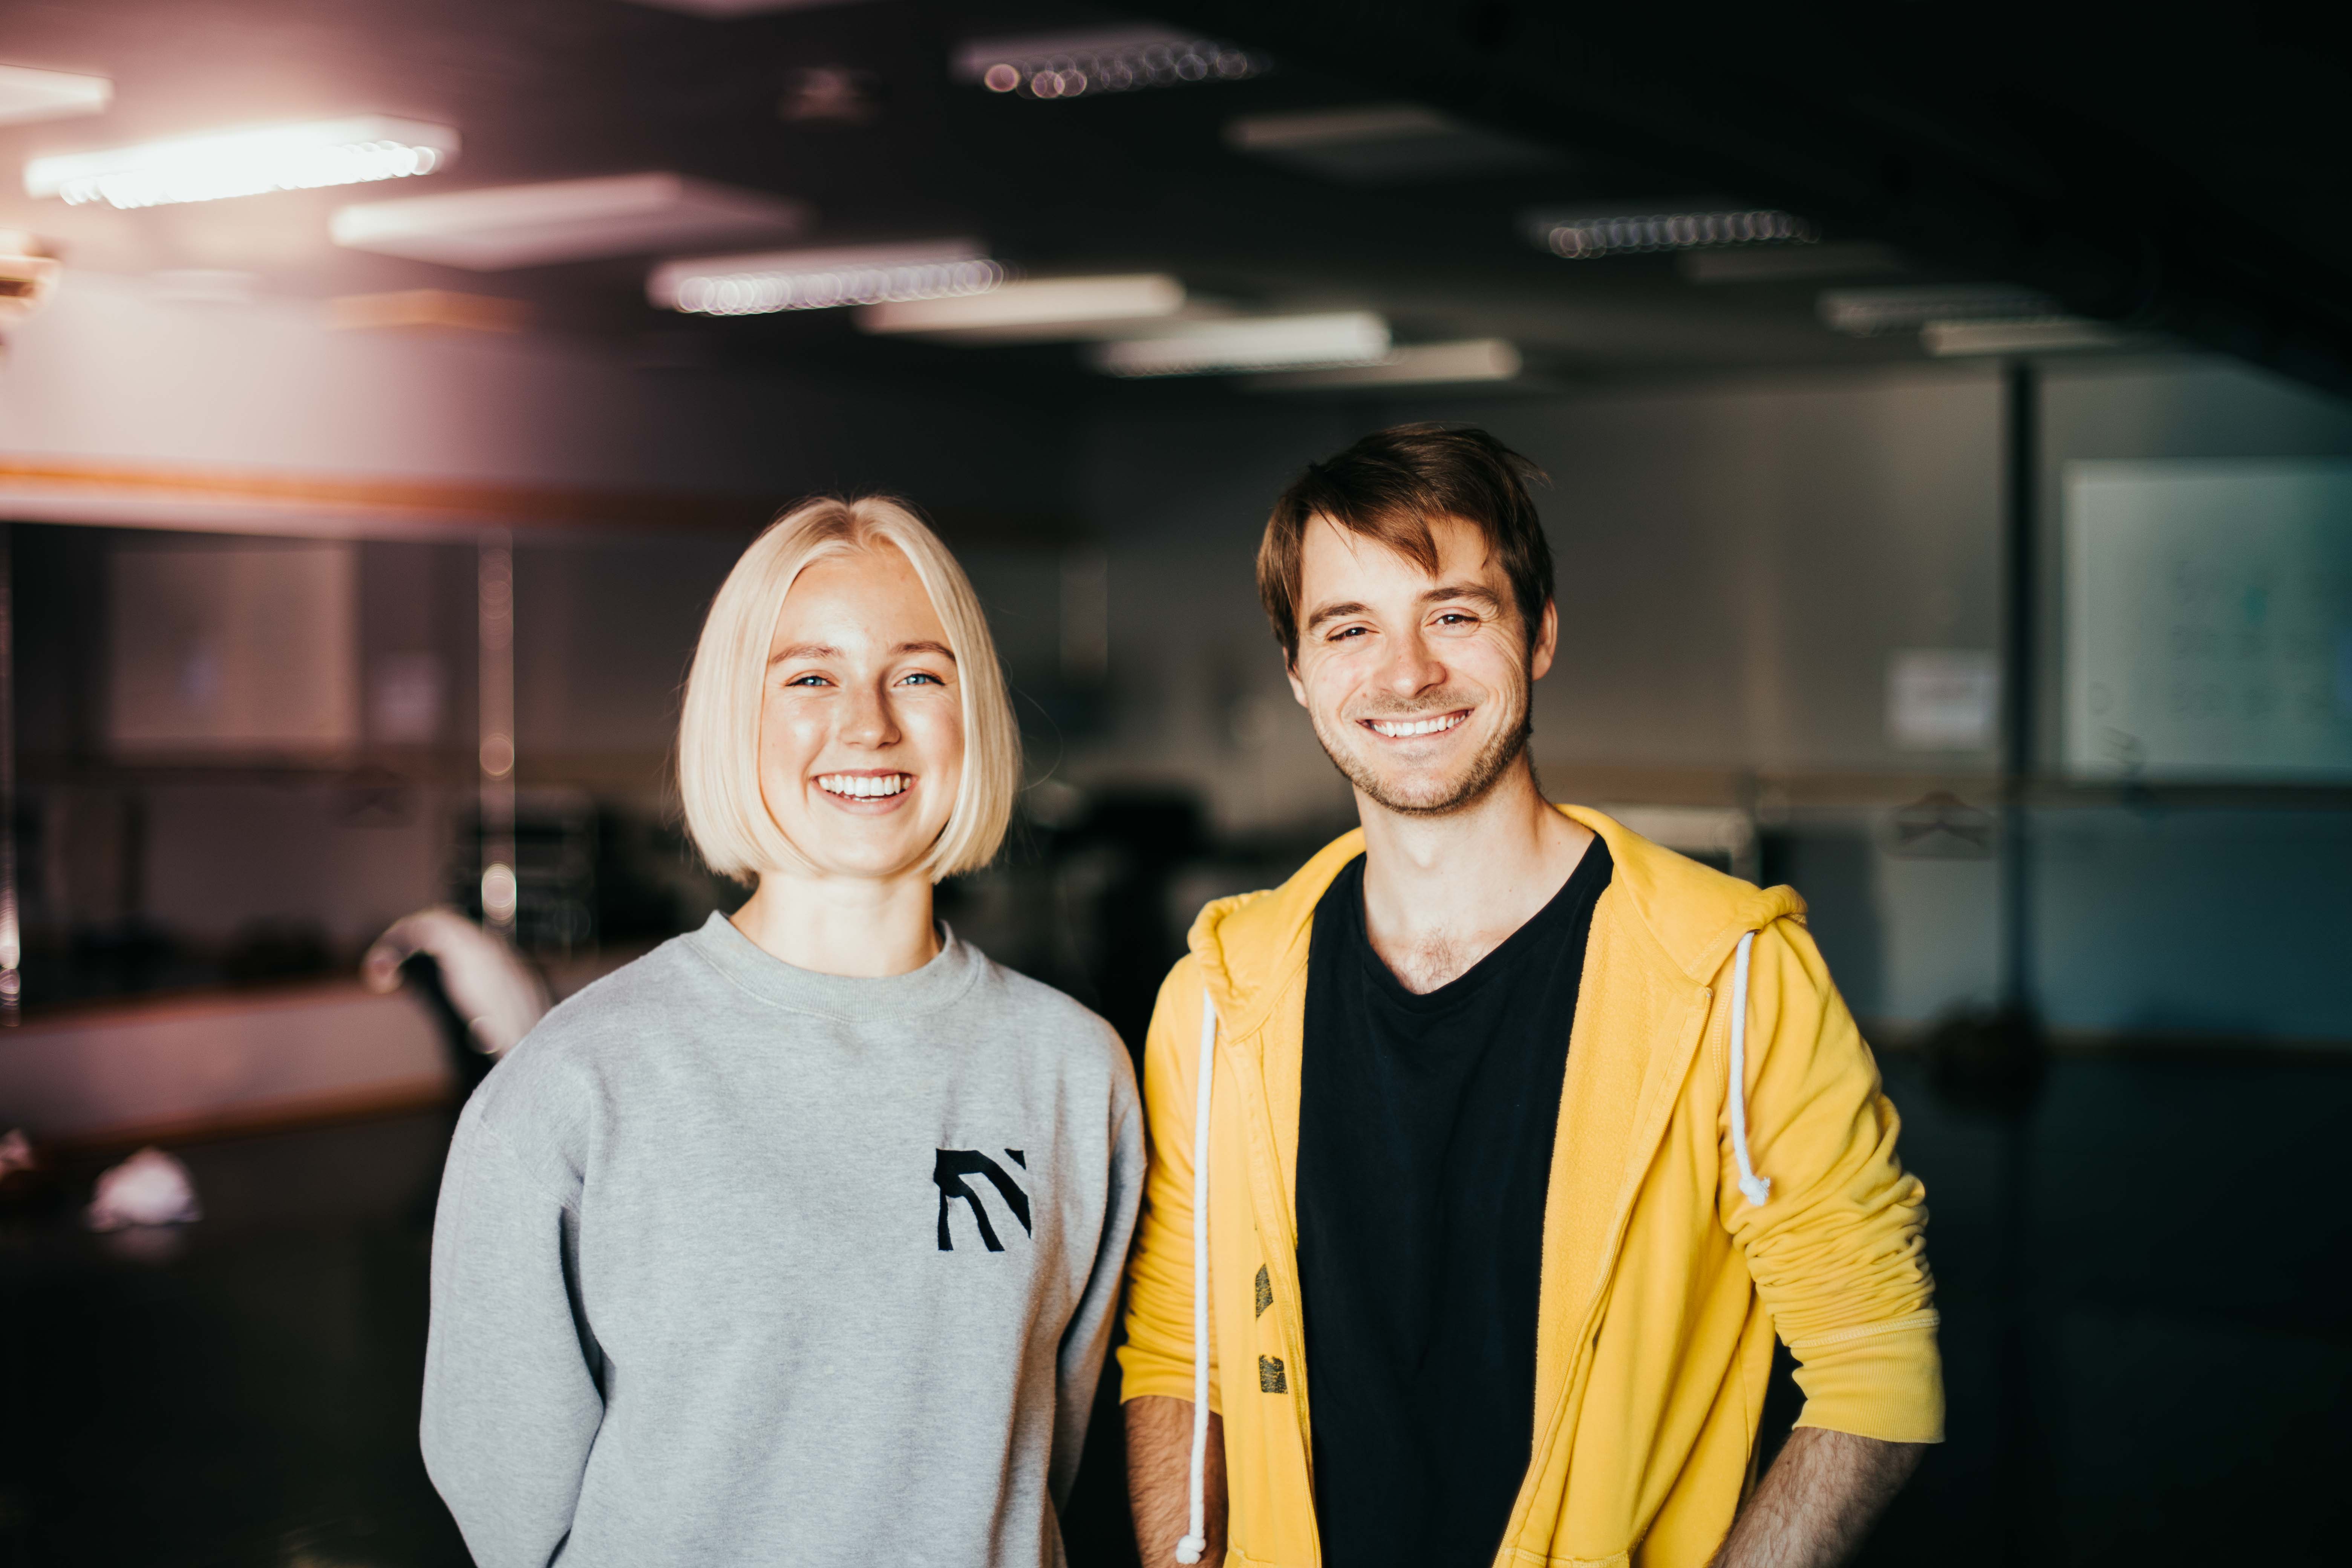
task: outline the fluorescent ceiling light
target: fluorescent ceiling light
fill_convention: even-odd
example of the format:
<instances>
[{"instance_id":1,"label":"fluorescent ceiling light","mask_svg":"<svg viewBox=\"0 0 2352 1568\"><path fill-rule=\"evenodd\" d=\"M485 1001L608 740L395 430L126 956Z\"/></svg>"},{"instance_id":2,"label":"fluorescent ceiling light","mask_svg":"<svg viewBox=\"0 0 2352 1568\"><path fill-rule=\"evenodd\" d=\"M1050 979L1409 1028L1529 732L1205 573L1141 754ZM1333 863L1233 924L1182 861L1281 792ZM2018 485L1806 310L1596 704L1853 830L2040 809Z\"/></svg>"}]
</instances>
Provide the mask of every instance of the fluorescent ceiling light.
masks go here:
<instances>
[{"instance_id":1,"label":"fluorescent ceiling light","mask_svg":"<svg viewBox=\"0 0 2352 1568\"><path fill-rule=\"evenodd\" d=\"M1770 209L1729 209L1698 204L1633 205L1629 204L1608 209L1559 212L1537 211L1523 216L1523 229L1535 243L1565 258L1581 259L1617 255L1756 244L1811 244L1817 236L1805 219Z\"/></svg>"},{"instance_id":2,"label":"fluorescent ceiling light","mask_svg":"<svg viewBox=\"0 0 2352 1568\"><path fill-rule=\"evenodd\" d=\"M714 184L669 173L652 173L483 189L449 195L354 205L339 209L331 222L332 238L348 247L478 270L497 270L795 232L811 221L812 209L792 199Z\"/></svg>"},{"instance_id":3,"label":"fluorescent ceiling light","mask_svg":"<svg viewBox=\"0 0 2352 1568\"><path fill-rule=\"evenodd\" d=\"M982 293L1002 285L1006 273L976 239L952 239L892 246L816 249L672 260L660 265L648 278L647 296L655 305L688 313L730 316L926 300Z\"/></svg>"},{"instance_id":4,"label":"fluorescent ceiling light","mask_svg":"<svg viewBox=\"0 0 2352 1568\"><path fill-rule=\"evenodd\" d=\"M1927 322L1921 329L1921 343L1927 353L1939 357L2066 352L2117 348L2131 344L2130 335L2104 323L2080 318L2060 317L2038 320L2005 321L1942 321Z\"/></svg>"},{"instance_id":5,"label":"fluorescent ceiling light","mask_svg":"<svg viewBox=\"0 0 2352 1568\"><path fill-rule=\"evenodd\" d=\"M1395 347L1384 358L1370 363L1260 374L1247 384L1251 390L1301 391L1382 386L1455 384L1509 382L1519 377L1523 359L1514 344L1502 339L1478 339Z\"/></svg>"},{"instance_id":6,"label":"fluorescent ceiling light","mask_svg":"<svg viewBox=\"0 0 2352 1568\"><path fill-rule=\"evenodd\" d=\"M28 122L101 112L110 106L113 84L106 78L0 64L0 124Z\"/></svg>"},{"instance_id":7,"label":"fluorescent ceiling light","mask_svg":"<svg viewBox=\"0 0 2352 1568\"><path fill-rule=\"evenodd\" d=\"M1361 184L1481 174L1555 162L1551 153L1498 134L1465 126L1423 106L1402 103L1239 117L1225 127L1224 139L1234 149L1318 175Z\"/></svg>"},{"instance_id":8,"label":"fluorescent ceiling light","mask_svg":"<svg viewBox=\"0 0 2352 1568\"><path fill-rule=\"evenodd\" d=\"M1244 79L1267 71L1270 61L1233 46L1160 27L1134 26L1078 33L1047 34L968 41L958 48L951 68L957 79L980 83L992 91L1038 99L1071 98L1204 81Z\"/></svg>"},{"instance_id":9,"label":"fluorescent ceiling light","mask_svg":"<svg viewBox=\"0 0 2352 1568\"><path fill-rule=\"evenodd\" d=\"M113 150L35 158L26 165L25 189L32 196L58 195L72 205L104 200L118 208L140 208L424 175L447 166L458 149L458 135L449 128L383 117L358 117L342 120L245 128L163 140Z\"/></svg>"},{"instance_id":10,"label":"fluorescent ceiling light","mask_svg":"<svg viewBox=\"0 0 2352 1568\"><path fill-rule=\"evenodd\" d=\"M1139 322L1172 317L1186 308L1187 293L1180 280L1161 273L1034 279L1009 282L988 292L872 304L857 312L860 330L877 334L913 334L970 343L1032 342L1115 335Z\"/></svg>"},{"instance_id":11,"label":"fluorescent ceiling light","mask_svg":"<svg viewBox=\"0 0 2352 1568\"><path fill-rule=\"evenodd\" d=\"M1097 370L1123 378L1260 371L1368 363L1381 360L1390 353L1390 332L1385 320L1375 312L1356 311L1243 319L1195 323L1160 333L1098 343L1088 351L1088 361Z\"/></svg>"},{"instance_id":12,"label":"fluorescent ceiling light","mask_svg":"<svg viewBox=\"0 0 2352 1568\"><path fill-rule=\"evenodd\" d=\"M1817 300L1817 311L1824 324L1849 336L1871 336L1921 328L1933 321L2049 320L2064 314L2055 300L2045 294L2011 285L1929 286L1824 290Z\"/></svg>"}]
</instances>

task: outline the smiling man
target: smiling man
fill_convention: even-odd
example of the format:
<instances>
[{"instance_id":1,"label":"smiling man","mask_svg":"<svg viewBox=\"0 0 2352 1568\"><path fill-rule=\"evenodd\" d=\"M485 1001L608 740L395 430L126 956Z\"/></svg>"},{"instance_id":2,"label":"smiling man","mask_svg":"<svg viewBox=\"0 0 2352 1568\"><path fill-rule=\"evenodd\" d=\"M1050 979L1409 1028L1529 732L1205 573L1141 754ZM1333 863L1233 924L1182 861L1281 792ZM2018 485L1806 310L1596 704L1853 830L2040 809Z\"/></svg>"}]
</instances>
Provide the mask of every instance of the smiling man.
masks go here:
<instances>
[{"instance_id":1,"label":"smiling man","mask_svg":"<svg viewBox=\"0 0 2352 1568\"><path fill-rule=\"evenodd\" d=\"M1480 431L1414 425L1377 433L1305 473L1276 503L1258 556L1259 586L1296 695L1355 795L1361 823L1276 889L1212 903L1160 994L1145 1058L1151 1159L1122 1359L1136 1521L1145 1560L1347 1567L1825 1565L1844 1558L1942 1429L1942 1397L1920 1184L1895 1159L1896 1114L1787 888L1761 890L1654 846L1597 812L1546 803L1528 758L1530 694L1558 649L1551 561L1519 457ZM1797 1356L1804 1415L1759 1486L1752 1463L1776 1334Z\"/></svg>"}]
</instances>

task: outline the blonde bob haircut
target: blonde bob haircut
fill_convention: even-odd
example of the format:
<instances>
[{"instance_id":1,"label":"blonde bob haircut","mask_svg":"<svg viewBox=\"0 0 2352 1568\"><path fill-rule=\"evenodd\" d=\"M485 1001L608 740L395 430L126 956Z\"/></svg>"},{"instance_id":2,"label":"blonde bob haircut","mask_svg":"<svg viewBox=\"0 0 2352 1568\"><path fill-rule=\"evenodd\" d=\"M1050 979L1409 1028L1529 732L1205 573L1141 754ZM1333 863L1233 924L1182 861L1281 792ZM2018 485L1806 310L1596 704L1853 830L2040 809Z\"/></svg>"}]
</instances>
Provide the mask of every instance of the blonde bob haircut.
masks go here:
<instances>
[{"instance_id":1,"label":"blonde bob haircut","mask_svg":"<svg viewBox=\"0 0 2352 1568\"><path fill-rule=\"evenodd\" d=\"M749 885L763 871L806 868L808 861L790 841L766 804L760 779L760 741L766 673L774 631L787 594L801 573L816 560L895 548L913 568L943 626L957 667L964 744L961 774L948 820L922 864L932 881L982 867L993 858L1006 831L1021 773L1020 742L1005 681L982 611L965 573L938 537L898 499L871 495L852 500L828 497L805 500L782 515L747 549L719 588L703 627L687 682L678 743L678 777L687 830L712 871Z\"/></svg>"}]
</instances>

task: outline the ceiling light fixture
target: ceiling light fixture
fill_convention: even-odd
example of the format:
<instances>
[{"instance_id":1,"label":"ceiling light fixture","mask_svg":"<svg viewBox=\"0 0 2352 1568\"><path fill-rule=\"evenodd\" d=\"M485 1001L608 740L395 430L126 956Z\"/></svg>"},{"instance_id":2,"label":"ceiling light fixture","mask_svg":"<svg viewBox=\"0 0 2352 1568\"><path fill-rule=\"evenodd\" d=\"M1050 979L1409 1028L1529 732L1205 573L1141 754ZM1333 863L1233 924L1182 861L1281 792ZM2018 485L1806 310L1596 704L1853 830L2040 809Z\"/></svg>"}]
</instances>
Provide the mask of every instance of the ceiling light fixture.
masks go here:
<instances>
[{"instance_id":1,"label":"ceiling light fixture","mask_svg":"<svg viewBox=\"0 0 2352 1568\"><path fill-rule=\"evenodd\" d=\"M1489 338L1401 346L1371 363L1260 374L1246 384L1252 391L1307 391L1379 386L1435 385L1510 382L1518 378L1524 364L1517 346L1507 340Z\"/></svg>"},{"instance_id":2,"label":"ceiling light fixture","mask_svg":"<svg viewBox=\"0 0 2352 1568\"><path fill-rule=\"evenodd\" d=\"M2106 323L2083 318L2063 316L2029 320L1933 321L1921 326L1921 344L1929 354L1938 357L2055 353L2112 349L2132 346L2132 336Z\"/></svg>"},{"instance_id":3,"label":"ceiling light fixture","mask_svg":"<svg viewBox=\"0 0 2352 1568\"><path fill-rule=\"evenodd\" d=\"M1737 245L1814 243L1818 237L1809 222L1787 213L1767 209L1727 210L1691 205L1675 207L1661 204L1645 211L1622 207L1612 210L1572 212L1532 212L1522 217L1523 229L1536 244L1564 258L1574 259Z\"/></svg>"},{"instance_id":4,"label":"ceiling light fixture","mask_svg":"<svg viewBox=\"0 0 2352 1568\"><path fill-rule=\"evenodd\" d=\"M1187 308L1187 292L1180 280L1163 273L1029 279L1011 282L986 292L870 304L858 310L857 325L863 331L888 335L917 335L965 343L1032 342L1118 335L1139 322L1171 318Z\"/></svg>"},{"instance_id":5,"label":"ceiling light fixture","mask_svg":"<svg viewBox=\"0 0 2352 1568\"><path fill-rule=\"evenodd\" d=\"M112 97L112 84L107 78L0 64L0 124L22 123L101 112L110 106Z\"/></svg>"},{"instance_id":6,"label":"ceiling light fixture","mask_svg":"<svg viewBox=\"0 0 2352 1568\"><path fill-rule=\"evenodd\" d=\"M1370 363L1387 357L1391 344L1387 321L1373 311L1351 311L1241 319L1194 323L1156 333L1098 343L1088 350L1087 360L1097 371L1122 378L1256 372Z\"/></svg>"},{"instance_id":7,"label":"ceiling light fixture","mask_svg":"<svg viewBox=\"0 0 2352 1568\"><path fill-rule=\"evenodd\" d=\"M1919 329L1931 323L1978 321L2027 321L2053 320L2065 313L2052 296L2013 285L1927 286L1824 290L1817 299L1817 310L1824 325L1850 336L1867 337Z\"/></svg>"},{"instance_id":8,"label":"ceiling light fixture","mask_svg":"<svg viewBox=\"0 0 2352 1568\"><path fill-rule=\"evenodd\" d=\"M61 268L28 233L0 229L0 327L26 318L47 302L56 289Z\"/></svg>"},{"instance_id":9,"label":"ceiling light fixture","mask_svg":"<svg viewBox=\"0 0 2352 1568\"><path fill-rule=\"evenodd\" d=\"M953 66L955 79L981 84L994 91L1045 100L1216 80L1232 81L1264 74L1272 64L1265 58L1229 45L1160 27L1129 27L1095 32L1040 35L968 41L958 48Z\"/></svg>"},{"instance_id":10,"label":"ceiling light fixture","mask_svg":"<svg viewBox=\"0 0 2352 1568\"><path fill-rule=\"evenodd\" d=\"M169 139L104 151L31 159L25 169L25 188L31 196L57 195L71 205L103 201L124 210L425 175L447 166L458 150L458 135L447 127L383 117L357 117L343 120L246 128Z\"/></svg>"},{"instance_id":11,"label":"ceiling light fixture","mask_svg":"<svg viewBox=\"0 0 2352 1568\"><path fill-rule=\"evenodd\" d=\"M891 246L817 249L673 260L658 267L647 279L648 299L657 306L694 314L735 316L926 300L982 293L1003 285L1007 272L976 240L957 239Z\"/></svg>"},{"instance_id":12,"label":"ceiling light fixture","mask_svg":"<svg viewBox=\"0 0 2352 1568\"><path fill-rule=\"evenodd\" d=\"M648 173L521 185L481 188L455 194L352 205L335 212L330 228L334 242L347 247L477 270L498 270L792 234L804 228L814 216L809 206L789 198L719 185L669 173Z\"/></svg>"}]
</instances>

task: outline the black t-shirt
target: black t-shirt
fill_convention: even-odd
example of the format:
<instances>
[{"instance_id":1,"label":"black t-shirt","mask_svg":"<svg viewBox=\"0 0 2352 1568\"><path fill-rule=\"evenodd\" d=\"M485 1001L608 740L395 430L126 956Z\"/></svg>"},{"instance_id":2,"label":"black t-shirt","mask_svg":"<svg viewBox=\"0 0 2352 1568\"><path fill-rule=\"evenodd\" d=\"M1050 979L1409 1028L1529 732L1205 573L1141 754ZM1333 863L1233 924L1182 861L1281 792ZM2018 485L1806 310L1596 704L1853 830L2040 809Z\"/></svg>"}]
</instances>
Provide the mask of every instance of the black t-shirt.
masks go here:
<instances>
[{"instance_id":1,"label":"black t-shirt","mask_svg":"<svg viewBox=\"0 0 2352 1568\"><path fill-rule=\"evenodd\" d=\"M1408 991L1371 948L1365 927L1360 857L1339 873L1315 910L1306 1011L1297 1171L1298 1247L1318 1512L1324 1560L1343 1568L1487 1568L1505 1531L1531 1453L1542 1222L1570 1030L1593 910L1612 872L1608 849L1597 837L1553 900L1469 971L1425 995Z\"/></svg>"}]
</instances>

